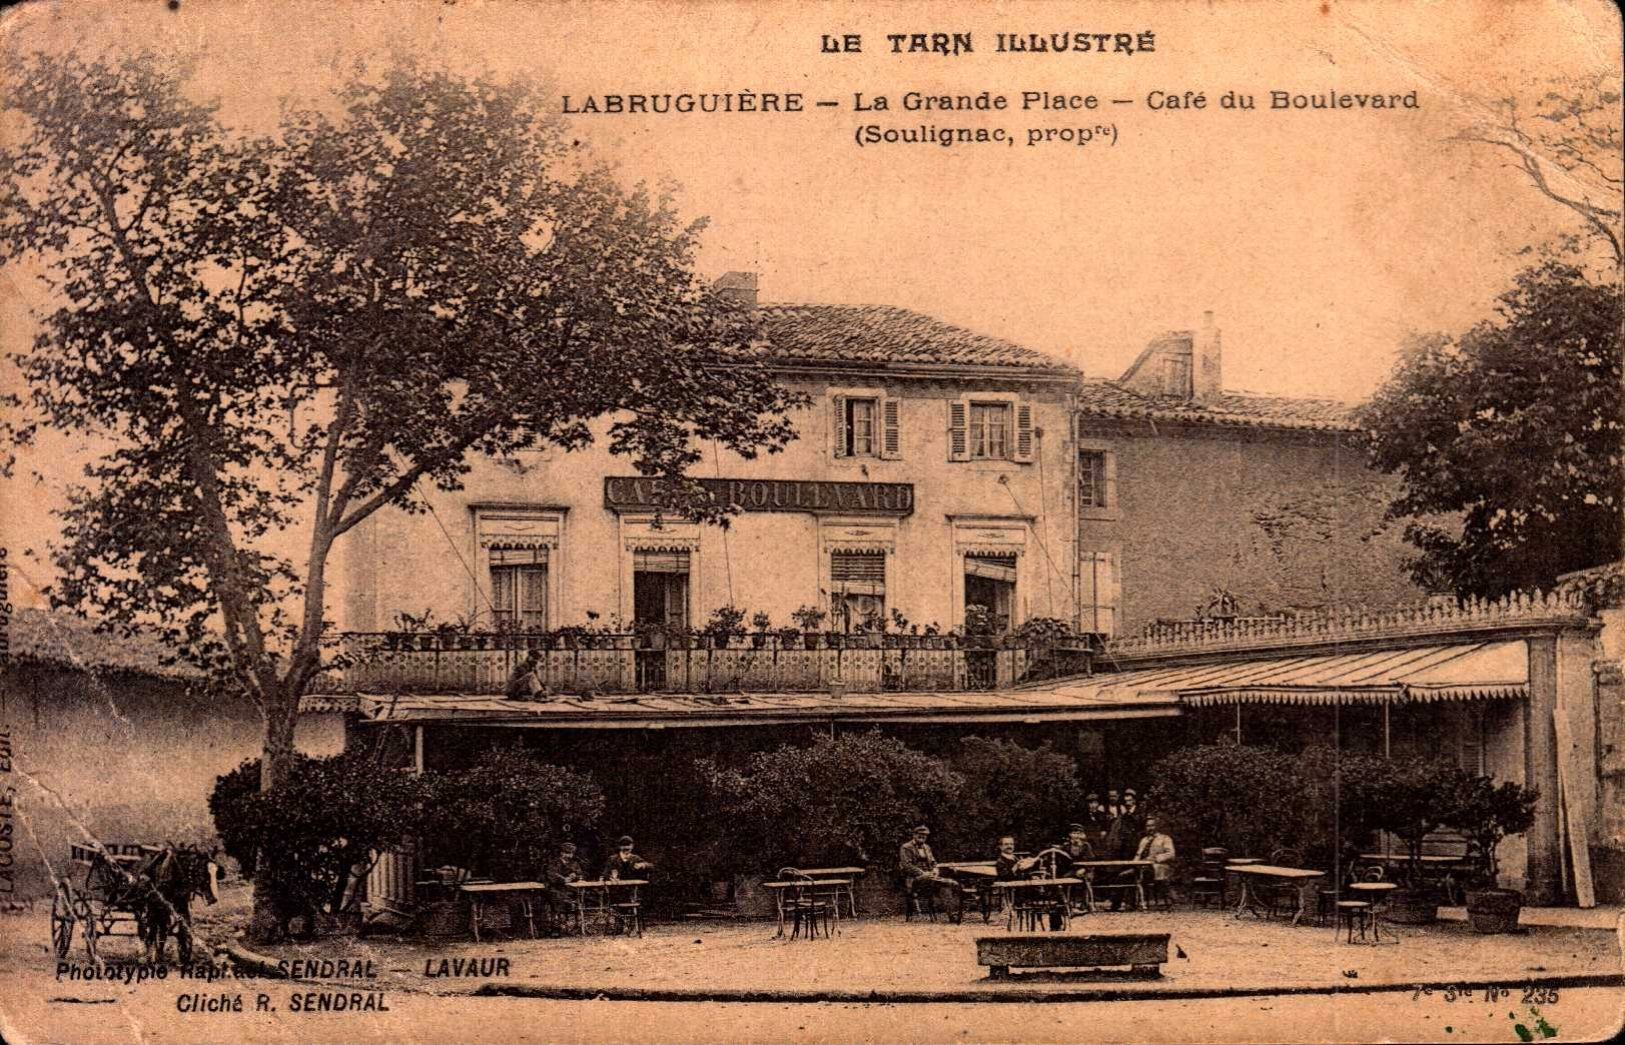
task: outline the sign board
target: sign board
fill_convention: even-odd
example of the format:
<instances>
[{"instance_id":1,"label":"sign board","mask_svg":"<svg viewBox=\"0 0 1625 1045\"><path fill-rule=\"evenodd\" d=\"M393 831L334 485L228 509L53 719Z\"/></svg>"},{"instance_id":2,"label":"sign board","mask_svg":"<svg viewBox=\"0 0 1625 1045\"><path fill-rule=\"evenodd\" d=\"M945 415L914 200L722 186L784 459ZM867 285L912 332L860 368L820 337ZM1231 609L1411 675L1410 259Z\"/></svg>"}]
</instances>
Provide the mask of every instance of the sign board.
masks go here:
<instances>
[{"instance_id":1,"label":"sign board","mask_svg":"<svg viewBox=\"0 0 1625 1045\"><path fill-rule=\"evenodd\" d=\"M814 480L742 479L696 479L715 502L736 505L746 512L793 512L899 516L911 515L914 506L913 485L904 483L818 481ZM668 481L649 477L605 477L604 506L615 511L648 511L671 510Z\"/></svg>"}]
</instances>

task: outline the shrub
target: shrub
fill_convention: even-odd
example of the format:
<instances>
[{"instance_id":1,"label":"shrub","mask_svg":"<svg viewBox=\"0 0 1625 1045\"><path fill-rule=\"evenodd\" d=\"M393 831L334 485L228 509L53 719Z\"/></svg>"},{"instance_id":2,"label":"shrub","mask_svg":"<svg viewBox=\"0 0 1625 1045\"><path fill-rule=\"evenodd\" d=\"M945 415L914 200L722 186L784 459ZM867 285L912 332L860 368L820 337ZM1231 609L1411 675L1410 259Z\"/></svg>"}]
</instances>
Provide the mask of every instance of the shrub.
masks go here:
<instances>
[{"instance_id":1,"label":"shrub","mask_svg":"<svg viewBox=\"0 0 1625 1045\"><path fill-rule=\"evenodd\" d=\"M917 822L940 823L958 798L963 779L941 761L876 731L818 738L809 746L786 745L753 755L742 769L727 768L705 759L699 762L720 812L734 825L728 840L736 871L770 873L780 866L858 863L866 866L890 861Z\"/></svg>"},{"instance_id":2,"label":"shrub","mask_svg":"<svg viewBox=\"0 0 1625 1045\"><path fill-rule=\"evenodd\" d=\"M1066 827L1082 804L1082 791L1073 757L1051 749L1047 743L1035 749L1011 741L971 736L963 739L950 765L965 779L942 841L935 846L939 853L990 853L1000 835L1013 832L1026 848L1034 850L1064 836Z\"/></svg>"},{"instance_id":3,"label":"shrub","mask_svg":"<svg viewBox=\"0 0 1625 1045\"><path fill-rule=\"evenodd\" d=\"M1345 772L1350 816L1399 838L1407 847L1406 882L1414 886L1421 882L1421 846L1427 835L1452 820L1458 798L1470 777L1453 763L1441 759L1387 760L1372 758L1363 763L1358 772Z\"/></svg>"},{"instance_id":4,"label":"shrub","mask_svg":"<svg viewBox=\"0 0 1625 1045\"><path fill-rule=\"evenodd\" d=\"M1539 791L1511 782L1495 783L1490 776L1470 776L1461 781L1444 824L1466 833L1474 842L1478 866L1475 871L1473 884L1482 887L1492 887L1496 884L1498 865L1496 852L1499 844L1507 835L1524 833L1532 826Z\"/></svg>"},{"instance_id":5,"label":"shrub","mask_svg":"<svg viewBox=\"0 0 1625 1045\"><path fill-rule=\"evenodd\" d=\"M535 877L562 839L577 838L594 827L604 812L603 791L589 775L545 762L516 748L497 748L486 753L469 768L453 772L424 774L425 801L418 828L427 865L453 864L499 880L525 880Z\"/></svg>"},{"instance_id":6,"label":"shrub","mask_svg":"<svg viewBox=\"0 0 1625 1045\"><path fill-rule=\"evenodd\" d=\"M424 783L407 770L382 767L370 752L348 752L327 758L298 757L288 782L266 793L258 790L260 763L253 759L218 778L208 803L226 851L267 884L278 907L288 913L336 912L341 908L352 871L369 867L376 853L402 843L423 809Z\"/></svg>"}]
</instances>

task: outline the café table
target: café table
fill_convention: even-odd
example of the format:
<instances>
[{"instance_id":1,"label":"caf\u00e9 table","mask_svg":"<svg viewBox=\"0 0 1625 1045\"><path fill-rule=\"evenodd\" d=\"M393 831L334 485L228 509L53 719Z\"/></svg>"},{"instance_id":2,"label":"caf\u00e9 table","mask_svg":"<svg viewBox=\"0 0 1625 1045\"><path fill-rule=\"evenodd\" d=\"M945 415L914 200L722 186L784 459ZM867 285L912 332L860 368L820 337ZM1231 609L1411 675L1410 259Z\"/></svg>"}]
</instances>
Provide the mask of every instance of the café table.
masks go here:
<instances>
[{"instance_id":1,"label":"caf\u00e9 table","mask_svg":"<svg viewBox=\"0 0 1625 1045\"><path fill-rule=\"evenodd\" d=\"M1384 881L1358 882L1349 884L1348 889L1351 893L1366 901L1370 904L1368 915L1371 931L1371 942L1375 944L1381 941L1380 927L1382 914L1386 906L1389 892L1398 888L1397 883ZM1399 938L1390 930L1390 937L1397 943ZM1364 935L1362 927L1362 940Z\"/></svg>"},{"instance_id":2,"label":"caf\u00e9 table","mask_svg":"<svg viewBox=\"0 0 1625 1045\"><path fill-rule=\"evenodd\" d=\"M849 880L846 892L849 914L853 918L857 917L855 897L855 885L866 873L867 869L863 867L849 866L840 867L796 868L803 874L815 879L824 879L845 878Z\"/></svg>"},{"instance_id":3,"label":"caf\u00e9 table","mask_svg":"<svg viewBox=\"0 0 1625 1045\"><path fill-rule=\"evenodd\" d=\"M648 880L634 879L607 879L603 880L579 880L566 883L567 887L576 892L575 905L578 932L586 936L586 916L592 912L600 921L600 925L611 916L624 923L629 916L635 926L638 936L642 935L641 905L638 894L639 888L649 884ZM630 913L622 916L622 910Z\"/></svg>"},{"instance_id":4,"label":"caf\u00e9 table","mask_svg":"<svg viewBox=\"0 0 1625 1045\"><path fill-rule=\"evenodd\" d=\"M975 889L982 914L984 924L988 923L991 917L993 893L991 889L998 876L995 866L992 862L973 861L940 863L936 867L939 875L953 878L964 885Z\"/></svg>"},{"instance_id":5,"label":"caf\u00e9 table","mask_svg":"<svg viewBox=\"0 0 1625 1045\"><path fill-rule=\"evenodd\" d=\"M1119 860L1104 859L1080 861L1074 864L1074 868L1083 868L1113 872L1131 869L1140 869L1131 883L1102 882L1102 889L1112 890L1127 888L1131 884L1135 892L1136 904L1141 910L1145 909L1146 903L1143 882L1146 872L1154 866L1153 862L1148 860ZM1084 882L1088 910L1093 914L1097 909L1097 902L1094 893L1094 883L1086 876Z\"/></svg>"},{"instance_id":6,"label":"caf\u00e9 table","mask_svg":"<svg viewBox=\"0 0 1625 1045\"><path fill-rule=\"evenodd\" d=\"M489 903L516 900L521 904L531 938L536 938L533 903L538 894L545 893L547 888L545 884L537 881L465 883L457 887L459 893L470 900L470 927L474 941L479 942L484 906Z\"/></svg>"},{"instance_id":7,"label":"caf\u00e9 table","mask_svg":"<svg viewBox=\"0 0 1625 1045\"><path fill-rule=\"evenodd\" d=\"M1232 866L1255 865L1264 862L1258 858L1235 857L1225 859L1226 869ZM1230 892L1231 876L1227 873L1222 876L1221 891L1221 906L1228 906L1228 899Z\"/></svg>"},{"instance_id":8,"label":"caf\u00e9 table","mask_svg":"<svg viewBox=\"0 0 1625 1045\"><path fill-rule=\"evenodd\" d=\"M1071 877L1056 878L1032 878L994 881L992 887L994 891L1002 894L1001 899L1007 915L1007 930L1014 932L1019 915L1029 914L1035 917L1040 914L1059 913L1062 931L1070 927L1071 891L1073 887L1085 884L1083 879Z\"/></svg>"},{"instance_id":9,"label":"caf\u00e9 table","mask_svg":"<svg viewBox=\"0 0 1625 1045\"><path fill-rule=\"evenodd\" d=\"M786 912L785 894L789 890L810 890L815 901L821 894L831 902L835 920L839 920L839 906L842 895L850 890L852 882L850 878L812 878L798 879L768 881L761 883L774 897L777 912L778 928L774 938L781 938L785 935ZM809 875L808 871L800 871L804 875Z\"/></svg>"},{"instance_id":10,"label":"caf\u00e9 table","mask_svg":"<svg viewBox=\"0 0 1625 1045\"><path fill-rule=\"evenodd\" d=\"M1294 926L1298 925L1308 908L1308 898L1317 882L1325 876L1325 872L1316 870L1255 863L1227 866L1227 873L1238 875L1241 882L1241 892L1235 912L1237 918L1250 909L1255 916L1262 917L1254 900L1254 883L1271 882L1291 884L1297 892L1297 904L1291 921Z\"/></svg>"}]
</instances>

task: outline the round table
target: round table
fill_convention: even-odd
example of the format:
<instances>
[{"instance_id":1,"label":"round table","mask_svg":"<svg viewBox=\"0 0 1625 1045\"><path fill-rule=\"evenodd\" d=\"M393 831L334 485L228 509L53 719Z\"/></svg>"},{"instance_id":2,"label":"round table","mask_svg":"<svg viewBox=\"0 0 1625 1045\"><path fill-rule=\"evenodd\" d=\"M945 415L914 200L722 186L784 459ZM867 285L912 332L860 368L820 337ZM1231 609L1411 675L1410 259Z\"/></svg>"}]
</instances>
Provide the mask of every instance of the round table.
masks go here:
<instances>
[{"instance_id":1,"label":"round table","mask_svg":"<svg viewBox=\"0 0 1625 1045\"><path fill-rule=\"evenodd\" d=\"M1386 904L1387 894L1398 887L1397 883L1382 881L1375 882L1356 882L1349 885L1349 891L1370 903L1371 943L1380 943L1380 928L1381 916ZM1399 938L1390 931L1390 937L1397 943Z\"/></svg>"}]
</instances>

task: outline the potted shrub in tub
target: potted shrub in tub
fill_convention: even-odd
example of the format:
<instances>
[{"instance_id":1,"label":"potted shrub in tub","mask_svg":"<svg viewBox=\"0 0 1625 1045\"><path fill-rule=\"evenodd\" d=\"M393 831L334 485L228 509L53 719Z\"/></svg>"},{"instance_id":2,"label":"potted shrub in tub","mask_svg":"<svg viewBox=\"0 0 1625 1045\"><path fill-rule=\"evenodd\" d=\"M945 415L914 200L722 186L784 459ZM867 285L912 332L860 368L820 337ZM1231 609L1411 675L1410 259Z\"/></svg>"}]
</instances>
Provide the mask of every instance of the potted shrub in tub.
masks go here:
<instances>
[{"instance_id":1,"label":"potted shrub in tub","mask_svg":"<svg viewBox=\"0 0 1625 1045\"><path fill-rule=\"evenodd\" d=\"M790 615L802 631L805 648L811 650L818 648L818 633L827 615L825 611L810 605L803 605Z\"/></svg>"},{"instance_id":2,"label":"potted shrub in tub","mask_svg":"<svg viewBox=\"0 0 1625 1045\"><path fill-rule=\"evenodd\" d=\"M1376 762L1367 778L1360 782L1361 800L1375 827L1389 832L1404 843L1408 855L1400 875L1400 888L1388 893L1386 919L1401 924L1428 924L1436 920L1442 897L1439 889L1424 878L1421 856L1424 840L1432 831L1452 821L1464 774L1457 766L1439 759L1413 759Z\"/></svg>"},{"instance_id":3,"label":"potted shrub in tub","mask_svg":"<svg viewBox=\"0 0 1625 1045\"><path fill-rule=\"evenodd\" d=\"M1524 896L1519 890L1498 887L1497 847L1507 835L1522 834L1532 826L1539 791L1511 782L1495 783L1491 777L1473 776L1462 782L1449 824L1468 835L1473 844L1477 865L1466 889L1466 905L1470 923L1479 933L1508 933L1517 928Z\"/></svg>"}]
</instances>

